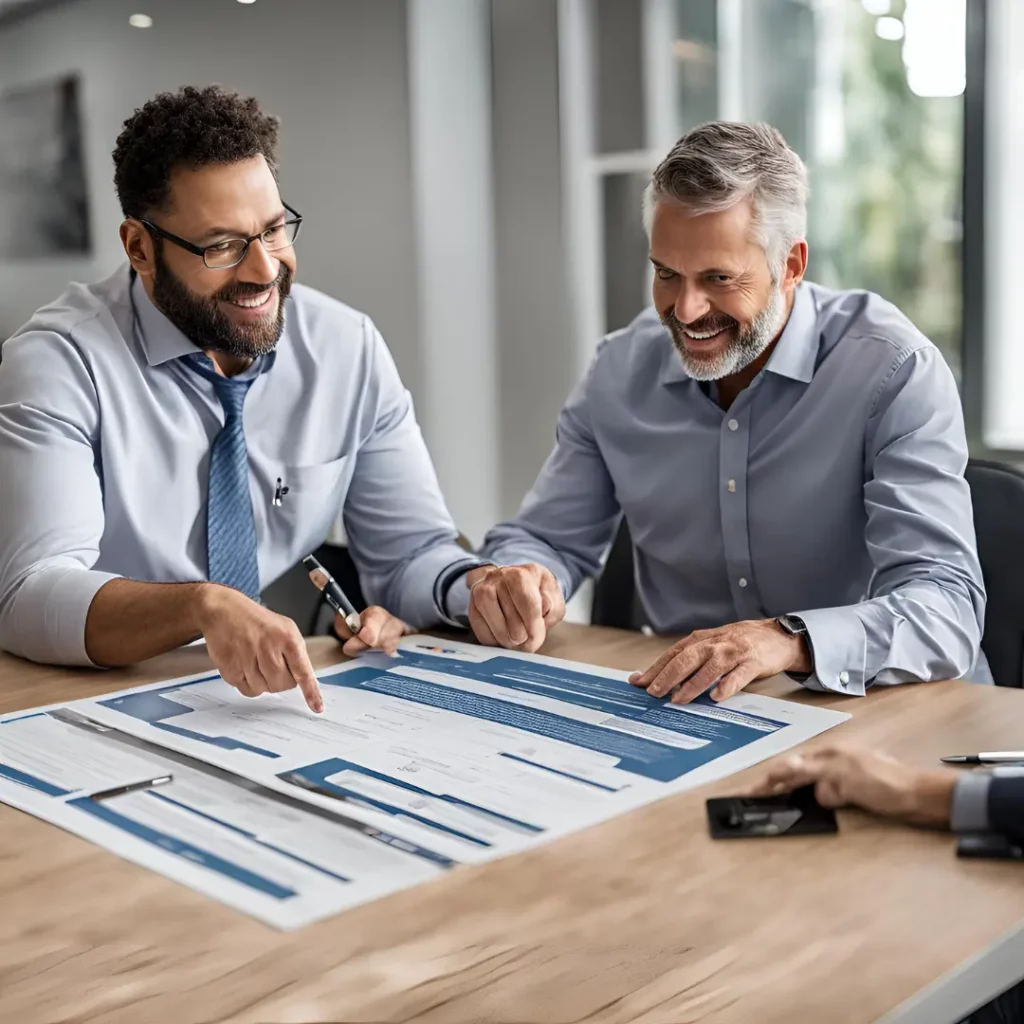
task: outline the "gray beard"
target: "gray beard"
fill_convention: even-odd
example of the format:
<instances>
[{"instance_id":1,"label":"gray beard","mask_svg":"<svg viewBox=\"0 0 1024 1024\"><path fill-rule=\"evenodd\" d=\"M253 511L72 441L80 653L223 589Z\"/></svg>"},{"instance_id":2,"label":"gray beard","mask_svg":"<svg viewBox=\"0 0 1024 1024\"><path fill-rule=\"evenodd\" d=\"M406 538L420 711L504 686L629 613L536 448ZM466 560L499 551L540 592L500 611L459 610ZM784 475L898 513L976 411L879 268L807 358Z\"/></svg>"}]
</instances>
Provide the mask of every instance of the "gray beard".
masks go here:
<instances>
[{"instance_id":1,"label":"gray beard","mask_svg":"<svg viewBox=\"0 0 1024 1024\"><path fill-rule=\"evenodd\" d=\"M670 333L684 368L691 378L700 381L715 381L732 375L747 367L759 357L772 342L782 327L786 313L785 299L780 287L775 284L767 306L757 314L749 324L738 332L726 349L712 357L706 358L695 354L686 348L682 324L671 311L660 318Z\"/></svg>"}]
</instances>

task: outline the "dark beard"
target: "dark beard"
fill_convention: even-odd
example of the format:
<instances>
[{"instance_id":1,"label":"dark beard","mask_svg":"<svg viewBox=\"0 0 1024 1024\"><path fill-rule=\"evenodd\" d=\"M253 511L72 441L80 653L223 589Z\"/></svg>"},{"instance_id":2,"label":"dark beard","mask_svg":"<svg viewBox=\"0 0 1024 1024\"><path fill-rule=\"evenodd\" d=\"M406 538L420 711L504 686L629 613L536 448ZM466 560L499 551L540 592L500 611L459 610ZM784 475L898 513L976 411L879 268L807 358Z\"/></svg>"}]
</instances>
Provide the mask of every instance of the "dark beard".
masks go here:
<instances>
[{"instance_id":1,"label":"dark beard","mask_svg":"<svg viewBox=\"0 0 1024 1024\"><path fill-rule=\"evenodd\" d=\"M275 319L245 327L236 326L217 306L218 300L230 300L266 292L268 285L239 282L230 285L208 298L195 295L169 268L163 258L162 245L157 245L155 253L155 273L153 285L153 301L169 320L199 348L205 351L213 351L237 358L254 359L273 350L283 332L285 303L292 281L292 272L282 263L274 284L280 295Z\"/></svg>"}]
</instances>

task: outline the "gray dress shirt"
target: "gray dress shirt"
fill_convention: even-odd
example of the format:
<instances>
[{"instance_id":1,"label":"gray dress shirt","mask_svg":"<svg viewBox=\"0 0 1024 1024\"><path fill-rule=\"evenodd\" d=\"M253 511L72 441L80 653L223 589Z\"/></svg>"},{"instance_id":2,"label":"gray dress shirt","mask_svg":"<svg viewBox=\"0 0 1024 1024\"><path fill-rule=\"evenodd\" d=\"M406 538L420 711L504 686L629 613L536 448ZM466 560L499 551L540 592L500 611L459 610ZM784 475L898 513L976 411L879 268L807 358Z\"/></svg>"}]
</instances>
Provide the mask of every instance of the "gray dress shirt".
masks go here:
<instances>
[{"instance_id":1,"label":"gray dress shirt","mask_svg":"<svg viewBox=\"0 0 1024 1024\"><path fill-rule=\"evenodd\" d=\"M550 567L568 597L586 576L597 574L621 515L626 517L635 547L638 593L655 632L683 634L736 621L797 613L808 626L815 669L806 686L862 695L869 684L964 677L992 682L980 649L985 596L977 554L969 489L963 477L967 448L960 401L952 374L938 350L891 304L868 292L835 292L807 283L799 285L790 318L764 370L726 412L686 371L653 309L602 341L587 373L559 415L555 448L516 517L489 532L482 554L500 564L537 561ZM454 587L448 605L453 615L466 603L465 587Z\"/></svg>"},{"instance_id":2,"label":"gray dress shirt","mask_svg":"<svg viewBox=\"0 0 1024 1024\"><path fill-rule=\"evenodd\" d=\"M4 344L0 366L0 648L38 661L88 664L84 641L86 613L97 590L116 575L149 582L197 581L206 578L206 494L210 448L225 419L211 382L189 369L181 357L197 349L154 305L127 266L96 286L73 285ZM285 328L274 355L255 364L244 413L261 585L266 586L324 541L340 512L367 600L382 605L418 627L441 620L436 583L454 566L466 562L406 392L384 341L369 318L310 288L295 284L286 303ZM273 499L279 482L287 491L278 506Z\"/></svg>"}]
</instances>

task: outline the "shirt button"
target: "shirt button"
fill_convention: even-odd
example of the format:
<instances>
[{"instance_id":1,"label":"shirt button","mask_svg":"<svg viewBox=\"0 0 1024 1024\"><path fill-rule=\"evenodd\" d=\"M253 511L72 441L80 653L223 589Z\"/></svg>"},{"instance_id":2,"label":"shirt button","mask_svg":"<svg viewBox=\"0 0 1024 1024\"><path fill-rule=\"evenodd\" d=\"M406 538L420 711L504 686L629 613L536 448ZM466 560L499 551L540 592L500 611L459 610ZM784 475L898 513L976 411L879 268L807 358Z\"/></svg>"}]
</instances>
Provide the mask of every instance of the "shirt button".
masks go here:
<instances>
[{"instance_id":1,"label":"shirt button","mask_svg":"<svg viewBox=\"0 0 1024 1024\"><path fill-rule=\"evenodd\" d=\"M742 588L744 588L749 584L746 578L741 577L738 581L738 585Z\"/></svg>"},{"instance_id":2,"label":"shirt button","mask_svg":"<svg viewBox=\"0 0 1024 1024\"><path fill-rule=\"evenodd\" d=\"M849 676L848 672L844 671L839 674L839 680L840 684L845 685L849 683Z\"/></svg>"},{"instance_id":3,"label":"shirt button","mask_svg":"<svg viewBox=\"0 0 1024 1024\"><path fill-rule=\"evenodd\" d=\"M735 431L739 428L739 424L737 420L733 418L728 421L728 426L731 431Z\"/></svg>"},{"instance_id":4,"label":"shirt button","mask_svg":"<svg viewBox=\"0 0 1024 1024\"><path fill-rule=\"evenodd\" d=\"M733 478L728 481L728 491L731 493L735 493L736 489L736 482Z\"/></svg>"}]
</instances>

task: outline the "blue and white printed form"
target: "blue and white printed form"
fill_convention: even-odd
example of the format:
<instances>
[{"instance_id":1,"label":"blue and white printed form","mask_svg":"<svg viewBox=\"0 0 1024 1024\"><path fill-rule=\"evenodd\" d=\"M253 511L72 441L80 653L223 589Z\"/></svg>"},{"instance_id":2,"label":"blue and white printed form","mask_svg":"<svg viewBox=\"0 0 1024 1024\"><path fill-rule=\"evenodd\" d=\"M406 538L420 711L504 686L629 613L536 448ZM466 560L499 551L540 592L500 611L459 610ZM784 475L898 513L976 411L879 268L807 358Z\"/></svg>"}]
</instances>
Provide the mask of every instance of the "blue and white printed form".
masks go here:
<instances>
[{"instance_id":1,"label":"blue and white printed form","mask_svg":"<svg viewBox=\"0 0 1024 1024\"><path fill-rule=\"evenodd\" d=\"M0 720L0 797L280 927L292 927L439 875L460 864L484 861L532 846L747 767L841 723L847 714L744 692L718 705L705 698L689 705L673 705L629 686L623 672L418 636L406 638L396 660L374 653L319 673L326 710L319 716L307 711L298 692L247 700L215 676L192 677Z\"/></svg>"}]
</instances>

